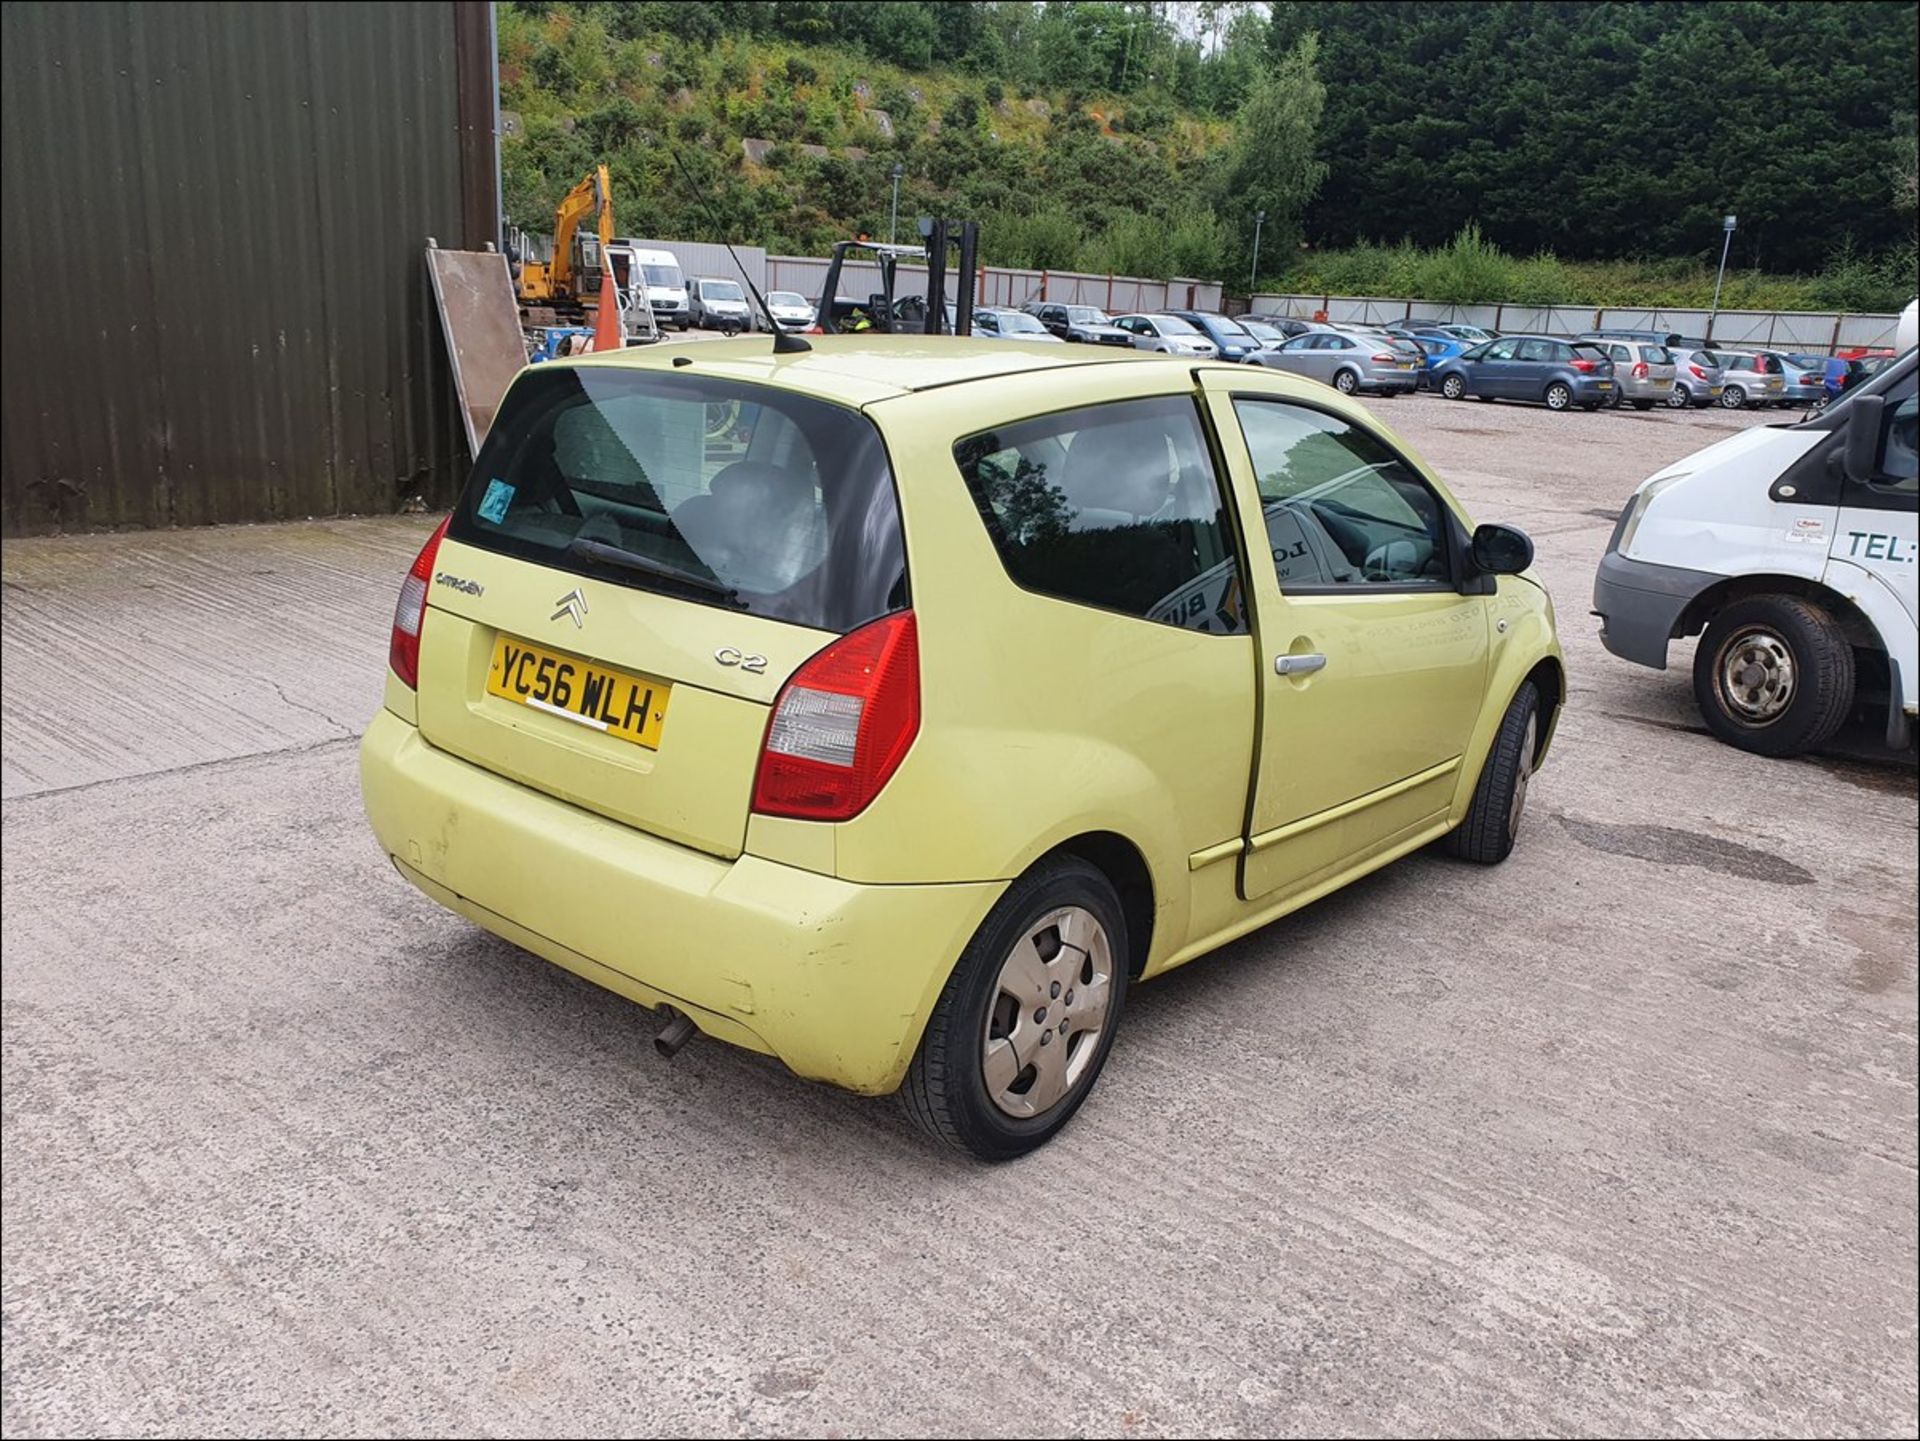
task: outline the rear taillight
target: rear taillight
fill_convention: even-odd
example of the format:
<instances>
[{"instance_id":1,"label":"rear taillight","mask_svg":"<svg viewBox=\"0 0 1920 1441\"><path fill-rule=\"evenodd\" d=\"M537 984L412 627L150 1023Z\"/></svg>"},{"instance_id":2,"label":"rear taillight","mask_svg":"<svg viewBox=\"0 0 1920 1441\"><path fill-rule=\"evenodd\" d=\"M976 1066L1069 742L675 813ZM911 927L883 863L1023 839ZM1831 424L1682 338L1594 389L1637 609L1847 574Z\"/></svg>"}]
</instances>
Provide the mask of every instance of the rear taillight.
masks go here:
<instances>
[{"instance_id":1,"label":"rear taillight","mask_svg":"<svg viewBox=\"0 0 1920 1441\"><path fill-rule=\"evenodd\" d=\"M1646 380L1649 376L1649 367L1646 362L1642 361L1634 364L1631 370L1631 377L1637 380Z\"/></svg>"},{"instance_id":2,"label":"rear taillight","mask_svg":"<svg viewBox=\"0 0 1920 1441\"><path fill-rule=\"evenodd\" d=\"M1593 373L1597 367L1597 362L1590 360L1576 358L1571 362L1572 368L1582 373Z\"/></svg>"},{"instance_id":3,"label":"rear taillight","mask_svg":"<svg viewBox=\"0 0 1920 1441\"><path fill-rule=\"evenodd\" d=\"M885 786L912 744L919 726L919 687L916 620L911 610L882 618L835 641L803 664L785 683L773 708L754 786L753 809L761 814L839 822L857 816Z\"/></svg>"},{"instance_id":4,"label":"rear taillight","mask_svg":"<svg viewBox=\"0 0 1920 1441\"><path fill-rule=\"evenodd\" d=\"M430 581L438 549L448 528L450 517L438 526L417 555L403 584L395 610L390 639L390 667L398 678L411 689L417 689L420 638Z\"/></svg>"},{"instance_id":5,"label":"rear taillight","mask_svg":"<svg viewBox=\"0 0 1920 1441\"><path fill-rule=\"evenodd\" d=\"M1400 358L1391 352L1375 353L1371 358L1372 362L1377 363L1391 363L1396 361Z\"/></svg>"},{"instance_id":6,"label":"rear taillight","mask_svg":"<svg viewBox=\"0 0 1920 1441\"><path fill-rule=\"evenodd\" d=\"M1706 373L1700 366L1689 363L1688 369L1695 378L1704 381L1708 378Z\"/></svg>"}]
</instances>

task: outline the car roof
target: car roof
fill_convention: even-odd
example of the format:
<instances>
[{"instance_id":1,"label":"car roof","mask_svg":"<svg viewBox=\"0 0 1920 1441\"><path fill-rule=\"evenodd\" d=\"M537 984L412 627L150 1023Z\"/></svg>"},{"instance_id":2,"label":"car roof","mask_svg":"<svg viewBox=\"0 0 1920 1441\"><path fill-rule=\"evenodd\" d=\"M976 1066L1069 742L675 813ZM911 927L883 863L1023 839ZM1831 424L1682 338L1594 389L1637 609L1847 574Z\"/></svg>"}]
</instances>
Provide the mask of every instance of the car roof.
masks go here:
<instances>
[{"instance_id":1,"label":"car roof","mask_svg":"<svg viewBox=\"0 0 1920 1441\"><path fill-rule=\"evenodd\" d=\"M701 375L775 386L857 406L917 391L1010 375L1107 364L1165 364L1164 359L1128 347L1082 346L1025 349L1002 342L943 336L863 334L808 337L809 352L776 353L766 337L709 342L695 346L639 347L542 363L546 366L618 367L652 371L690 369Z\"/></svg>"}]
</instances>

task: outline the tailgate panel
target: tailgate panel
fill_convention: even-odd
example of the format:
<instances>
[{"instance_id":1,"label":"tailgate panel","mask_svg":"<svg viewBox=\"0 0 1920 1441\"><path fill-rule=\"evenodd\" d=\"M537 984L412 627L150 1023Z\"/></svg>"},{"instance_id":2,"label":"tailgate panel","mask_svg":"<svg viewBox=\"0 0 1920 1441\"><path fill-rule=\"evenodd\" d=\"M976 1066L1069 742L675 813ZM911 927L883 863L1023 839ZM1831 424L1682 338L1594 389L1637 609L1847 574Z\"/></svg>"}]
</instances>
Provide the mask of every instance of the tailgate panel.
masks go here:
<instances>
[{"instance_id":1,"label":"tailgate panel","mask_svg":"<svg viewBox=\"0 0 1920 1441\"><path fill-rule=\"evenodd\" d=\"M422 633L418 715L423 737L437 748L611 819L729 859L742 851L756 769L772 700L789 674L834 636L828 633L593 579L450 542L438 556ZM608 667L671 683L672 694L654 750L489 692L488 676L496 639L503 634ZM586 605L580 625L555 611L576 587ZM721 662L715 652L765 662L764 670Z\"/></svg>"}]
</instances>

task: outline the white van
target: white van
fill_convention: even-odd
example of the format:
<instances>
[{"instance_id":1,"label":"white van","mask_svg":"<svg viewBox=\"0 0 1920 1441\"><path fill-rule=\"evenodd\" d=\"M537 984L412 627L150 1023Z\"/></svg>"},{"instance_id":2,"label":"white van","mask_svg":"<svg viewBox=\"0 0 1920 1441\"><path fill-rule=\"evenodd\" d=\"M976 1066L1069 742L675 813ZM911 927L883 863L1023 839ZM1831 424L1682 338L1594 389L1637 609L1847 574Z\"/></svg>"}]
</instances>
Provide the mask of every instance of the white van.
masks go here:
<instances>
[{"instance_id":1,"label":"white van","mask_svg":"<svg viewBox=\"0 0 1920 1441\"><path fill-rule=\"evenodd\" d=\"M1899 751L1912 743L1920 680L1916 619L1916 495L1916 305L1908 305L1897 328L1898 358L1866 384L1810 419L1749 429L1669 466L1641 484L1621 515L1595 581L1594 604L1606 648L1626 660L1664 670L1671 640L1704 632L1692 665L1695 696L1710 730L1730 744L1770 757L1798 754L1828 741L1858 704L1884 709L1887 745Z\"/></svg>"},{"instance_id":2,"label":"white van","mask_svg":"<svg viewBox=\"0 0 1920 1441\"><path fill-rule=\"evenodd\" d=\"M667 250L641 248L626 239L616 243L630 248L634 260L640 267L656 322L661 326L672 325L685 332L692 323L685 278L675 255Z\"/></svg>"}]
</instances>

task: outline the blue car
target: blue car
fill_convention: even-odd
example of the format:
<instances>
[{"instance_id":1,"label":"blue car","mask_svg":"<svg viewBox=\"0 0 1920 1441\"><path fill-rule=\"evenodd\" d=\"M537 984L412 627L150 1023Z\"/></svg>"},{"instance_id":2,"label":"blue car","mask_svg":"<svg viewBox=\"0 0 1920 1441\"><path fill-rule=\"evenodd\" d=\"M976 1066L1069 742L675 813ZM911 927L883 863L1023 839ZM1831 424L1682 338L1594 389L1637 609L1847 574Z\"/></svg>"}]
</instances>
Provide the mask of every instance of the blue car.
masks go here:
<instances>
[{"instance_id":1,"label":"blue car","mask_svg":"<svg viewBox=\"0 0 1920 1441\"><path fill-rule=\"evenodd\" d=\"M1453 337L1424 334L1417 334L1409 337L1423 354L1423 366L1417 377L1417 390L1429 390L1434 388L1434 374L1441 365L1459 355L1477 343Z\"/></svg>"},{"instance_id":2,"label":"blue car","mask_svg":"<svg viewBox=\"0 0 1920 1441\"><path fill-rule=\"evenodd\" d=\"M1178 310L1165 312L1191 324L1216 346L1220 360L1257 363L1251 359L1263 349L1262 342L1241 326L1237 321L1220 314Z\"/></svg>"}]
</instances>

